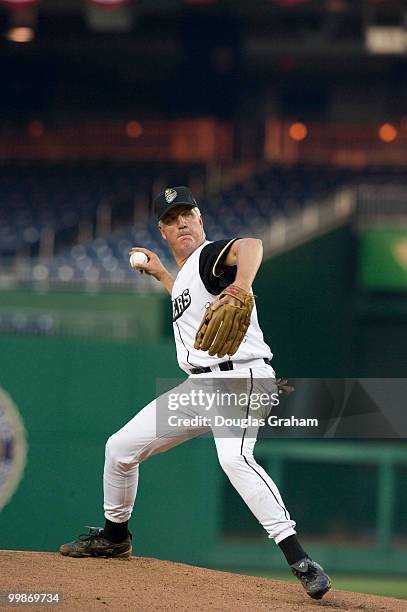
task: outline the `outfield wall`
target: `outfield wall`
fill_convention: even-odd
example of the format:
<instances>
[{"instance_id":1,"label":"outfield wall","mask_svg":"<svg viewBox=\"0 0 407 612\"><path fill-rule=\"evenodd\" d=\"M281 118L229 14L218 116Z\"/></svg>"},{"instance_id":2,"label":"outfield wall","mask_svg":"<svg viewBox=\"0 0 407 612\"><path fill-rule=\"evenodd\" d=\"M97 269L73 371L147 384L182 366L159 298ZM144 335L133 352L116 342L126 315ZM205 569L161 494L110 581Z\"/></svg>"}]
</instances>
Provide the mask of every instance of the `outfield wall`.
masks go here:
<instances>
[{"instance_id":1,"label":"outfield wall","mask_svg":"<svg viewBox=\"0 0 407 612\"><path fill-rule=\"evenodd\" d=\"M23 477L14 495L0 514L0 547L4 549L55 550L59 544L85 531L83 525L103 525L102 498L102 478L105 440L155 396L155 377L165 371L168 376L178 376L172 342L141 345L60 339L3 338L0 360L1 384L16 405L24 421L28 449L27 462ZM390 572L399 569L404 549L393 548L407 536L403 515L406 500L405 466L397 466L390 480L381 478L381 467L376 460L381 454L384 464L395 450L387 444L390 454L377 450L370 461L360 461L346 442L301 442L303 449L298 457L295 441L261 440L256 455L281 486L286 502L310 547L333 567L363 569L369 556L380 546L371 570ZM191 441L166 453L149 459L140 469L139 493L131 526L134 531L135 553L211 566L248 567L284 567L281 555L234 491L219 467L212 438ZM378 496L381 485L391 492L391 520L384 538L378 540L378 511L386 517L388 513ZM330 450L330 458L314 455L317 443ZM349 461L343 462L344 452L349 453Z\"/></svg>"}]
</instances>

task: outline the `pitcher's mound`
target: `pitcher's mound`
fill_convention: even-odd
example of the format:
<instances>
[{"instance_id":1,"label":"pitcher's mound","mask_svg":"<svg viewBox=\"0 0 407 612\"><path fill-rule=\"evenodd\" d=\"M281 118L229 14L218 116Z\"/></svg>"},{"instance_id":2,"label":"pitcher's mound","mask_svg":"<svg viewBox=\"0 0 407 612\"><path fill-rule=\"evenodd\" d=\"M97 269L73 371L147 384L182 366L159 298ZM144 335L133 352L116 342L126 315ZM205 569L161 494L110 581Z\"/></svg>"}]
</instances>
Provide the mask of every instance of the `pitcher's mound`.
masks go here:
<instances>
[{"instance_id":1,"label":"pitcher's mound","mask_svg":"<svg viewBox=\"0 0 407 612\"><path fill-rule=\"evenodd\" d=\"M311 600L299 585L279 581L210 570L192 566L149 558L133 557L129 560L93 559L76 559L63 557L55 553L0 551L1 592L60 592L63 596L63 603L59 605L36 606L20 605L23 609L43 610L58 609L90 612L96 610L139 611L164 610L235 612L271 611L278 612L314 610L322 608L326 611L355 611L360 612L407 611L407 602L402 600L333 590L320 601Z\"/></svg>"}]
</instances>

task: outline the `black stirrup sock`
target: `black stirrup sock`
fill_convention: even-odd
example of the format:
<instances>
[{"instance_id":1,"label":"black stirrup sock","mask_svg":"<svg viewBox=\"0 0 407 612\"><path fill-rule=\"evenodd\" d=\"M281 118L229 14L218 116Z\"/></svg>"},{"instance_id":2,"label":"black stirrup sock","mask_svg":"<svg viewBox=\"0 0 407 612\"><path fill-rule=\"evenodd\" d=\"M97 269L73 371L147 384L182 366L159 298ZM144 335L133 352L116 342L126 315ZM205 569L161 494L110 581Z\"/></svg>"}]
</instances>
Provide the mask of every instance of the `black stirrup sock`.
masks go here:
<instances>
[{"instance_id":1,"label":"black stirrup sock","mask_svg":"<svg viewBox=\"0 0 407 612\"><path fill-rule=\"evenodd\" d=\"M105 518L105 526L103 530L103 535L106 539L116 543L122 542L127 537L128 533L128 521L120 523L116 523L112 522Z\"/></svg>"},{"instance_id":2,"label":"black stirrup sock","mask_svg":"<svg viewBox=\"0 0 407 612\"><path fill-rule=\"evenodd\" d=\"M290 566L305 557L308 557L307 553L303 549L301 545L298 540L296 535L292 535L279 542L278 546L279 546L285 556L287 561Z\"/></svg>"}]
</instances>

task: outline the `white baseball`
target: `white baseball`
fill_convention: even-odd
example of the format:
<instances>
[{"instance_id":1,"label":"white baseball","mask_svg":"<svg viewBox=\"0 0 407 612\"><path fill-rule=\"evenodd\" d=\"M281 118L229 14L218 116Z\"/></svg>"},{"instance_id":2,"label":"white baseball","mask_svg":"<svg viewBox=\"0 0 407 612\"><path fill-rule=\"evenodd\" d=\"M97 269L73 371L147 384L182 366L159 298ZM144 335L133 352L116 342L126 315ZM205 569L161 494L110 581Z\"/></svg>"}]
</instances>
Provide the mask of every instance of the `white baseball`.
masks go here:
<instances>
[{"instance_id":1,"label":"white baseball","mask_svg":"<svg viewBox=\"0 0 407 612\"><path fill-rule=\"evenodd\" d=\"M137 252L132 253L130 257L130 264L133 269L137 269L138 268L140 264L144 264L148 262L148 257L142 252L137 251Z\"/></svg>"}]
</instances>

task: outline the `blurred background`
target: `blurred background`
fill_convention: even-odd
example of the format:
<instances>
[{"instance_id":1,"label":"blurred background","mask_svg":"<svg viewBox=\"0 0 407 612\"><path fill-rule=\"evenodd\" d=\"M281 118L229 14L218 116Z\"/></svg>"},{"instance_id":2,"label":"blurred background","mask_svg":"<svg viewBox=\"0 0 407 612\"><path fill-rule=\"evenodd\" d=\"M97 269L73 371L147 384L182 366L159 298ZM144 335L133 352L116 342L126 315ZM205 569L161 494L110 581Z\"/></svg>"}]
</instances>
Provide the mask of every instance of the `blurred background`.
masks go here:
<instances>
[{"instance_id":1,"label":"blurred background","mask_svg":"<svg viewBox=\"0 0 407 612\"><path fill-rule=\"evenodd\" d=\"M180 376L172 338L170 301L155 280L131 271L127 253L132 245L155 250L170 269L175 267L150 215L151 197L166 186L189 184L200 203L208 238L256 236L263 238L265 260L254 285L261 324L274 353L275 370L290 377L405 377L407 360L407 6L398 0L1 0L0 9L0 383L0 548L53 551L81 531L81 525L102 523L102 476L105 440L156 395L156 379ZM405 579L407 564L407 445L402 441L291 441L259 440L256 456L278 483L310 553L331 571L338 587L407 597ZM286 564L220 471L212 441L202 438L143 464L137 504L132 522L135 554L279 577Z\"/></svg>"}]
</instances>

